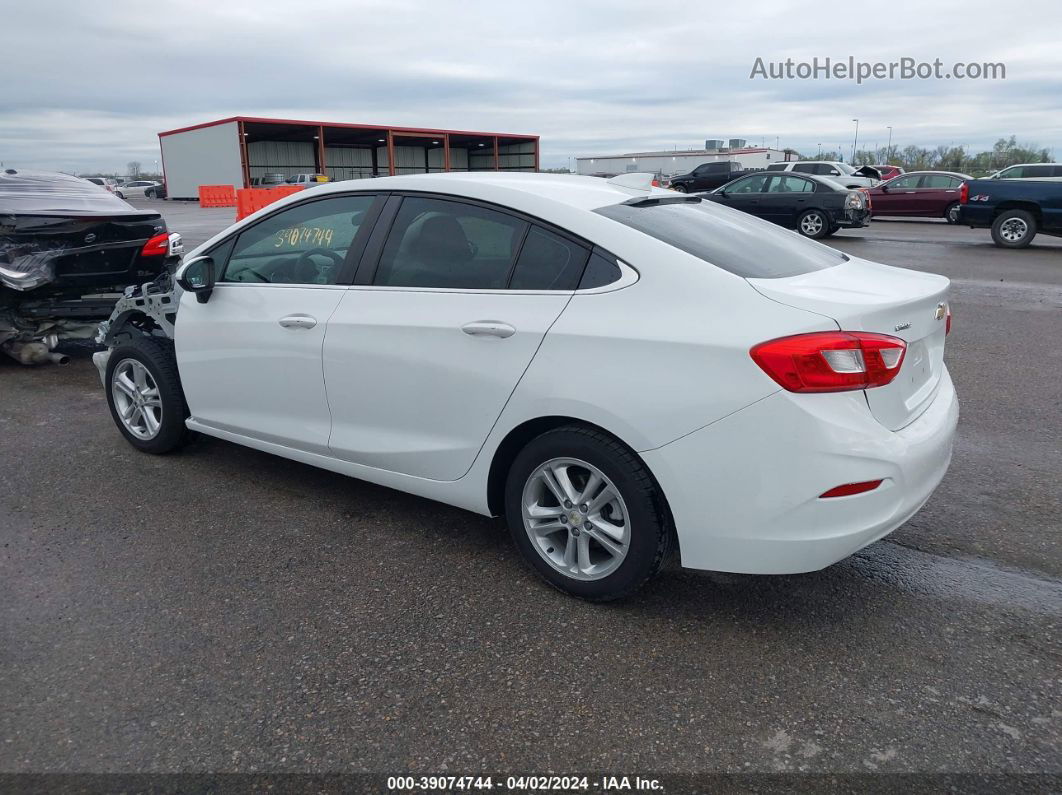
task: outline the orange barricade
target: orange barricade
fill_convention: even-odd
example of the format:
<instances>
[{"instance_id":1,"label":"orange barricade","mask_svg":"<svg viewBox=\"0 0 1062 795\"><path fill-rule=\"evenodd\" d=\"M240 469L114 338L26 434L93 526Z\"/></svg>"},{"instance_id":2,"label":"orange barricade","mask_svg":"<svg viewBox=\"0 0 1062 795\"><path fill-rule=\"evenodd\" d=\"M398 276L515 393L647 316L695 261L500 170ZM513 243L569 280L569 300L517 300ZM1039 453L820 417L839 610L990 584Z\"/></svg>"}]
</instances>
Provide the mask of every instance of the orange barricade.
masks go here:
<instances>
[{"instance_id":1,"label":"orange barricade","mask_svg":"<svg viewBox=\"0 0 1062 795\"><path fill-rule=\"evenodd\" d=\"M200 207L231 207L236 206L236 200L235 189L233 185L200 185L198 189L199 194Z\"/></svg>"},{"instance_id":2,"label":"orange barricade","mask_svg":"<svg viewBox=\"0 0 1062 795\"><path fill-rule=\"evenodd\" d=\"M284 197L302 191L301 186L281 186L273 188L249 188L236 191L235 204L237 209L236 220L239 221L266 206Z\"/></svg>"}]
</instances>

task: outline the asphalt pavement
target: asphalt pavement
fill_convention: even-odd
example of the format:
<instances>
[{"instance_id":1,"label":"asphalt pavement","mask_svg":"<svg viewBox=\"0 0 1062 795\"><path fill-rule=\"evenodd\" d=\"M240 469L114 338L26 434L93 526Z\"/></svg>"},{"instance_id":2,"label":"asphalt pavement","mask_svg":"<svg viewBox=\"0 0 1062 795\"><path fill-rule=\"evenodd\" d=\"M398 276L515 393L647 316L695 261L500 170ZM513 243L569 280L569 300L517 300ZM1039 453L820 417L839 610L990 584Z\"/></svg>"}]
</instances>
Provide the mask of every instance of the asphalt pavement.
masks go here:
<instances>
[{"instance_id":1,"label":"asphalt pavement","mask_svg":"<svg viewBox=\"0 0 1062 795\"><path fill-rule=\"evenodd\" d=\"M582 603L547 588L522 564L499 522L205 437L180 454L156 458L133 451L112 425L95 369L84 355L66 367L26 368L0 360L0 771L119 772L145 771L520 772L892 772L1062 773L1062 388L1062 245L1044 237L1026 251L1005 251L992 246L987 232L931 222L875 221L869 229L842 233L830 244L861 257L951 276L955 322L946 353L963 412L951 470L924 510L889 538L821 572L783 578L694 573L673 566L634 598L605 606ZM232 220L233 212L167 202L137 202L159 207L192 247Z\"/></svg>"}]
</instances>

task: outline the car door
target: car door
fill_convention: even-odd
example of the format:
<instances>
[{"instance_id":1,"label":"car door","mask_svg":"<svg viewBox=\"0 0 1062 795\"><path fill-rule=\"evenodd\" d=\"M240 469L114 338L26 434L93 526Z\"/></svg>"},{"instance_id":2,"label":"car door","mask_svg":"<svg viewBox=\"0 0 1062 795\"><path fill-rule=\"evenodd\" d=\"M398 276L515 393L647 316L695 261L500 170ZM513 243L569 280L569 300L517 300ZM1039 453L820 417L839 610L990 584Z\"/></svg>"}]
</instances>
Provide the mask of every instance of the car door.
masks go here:
<instances>
[{"instance_id":1,"label":"car door","mask_svg":"<svg viewBox=\"0 0 1062 795\"><path fill-rule=\"evenodd\" d=\"M920 178L920 174L906 175L890 181L874 191L872 200L874 215L898 216L913 214L917 203L917 188Z\"/></svg>"},{"instance_id":2,"label":"car door","mask_svg":"<svg viewBox=\"0 0 1062 795\"><path fill-rule=\"evenodd\" d=\"M333 423L330 446L333 456L371 467L434 480L457 480L466 473L549 329L570 300L590 252L578 241L495 207L436 195L393 196L367 249L354 286L347 290L329 323L324 346L324 370ZM588 374L557 372L558 379L591 378Z\"/></svg>"},{"instance_id":3,"label":"car door","mask_svg":"<svg viewBox=\"0 0 1062 795\"><path fill-rule=\"evenodd\" d=\"M219 280L208 300L201 304L191 292L182 295L175 341L181 378L192 419L206 426L312 452L326 453L331 425L322 372L321 352L328 318L334 312L353 273L353 264L383 199L364 193L308 200L284 208L244 229L211 250Z\"/></svg>"},{"instance_id":4,"label":"car door","mask_svg":"<svg viewBox=\"0 0 1062 795\"><path fill-rule=\"evenodd\" d=\"M764 185L764 193L758 198L761 209L760 217L778 224L792 228L796 226L796 219L809 205L809 199L814 195L814 184L811 180L792 174L771 175Z\"/></svg>"},{"instance_id":5,"label":"car door","mask_svg":"<svg viewBox=\"0 0 1062 795\"><path fill-rule=\"evenodd\" d=\"M943 216L947 207L955 202L959 201L959 189L962 181L946 174L927 174L922 176L917 190L918 210L919 214L932 217Z\"/></svg>"},{"instance_id":6,"label":"car door","mask_svg":"<svg viewBox=\"0 0 1062 795\"><path fill-rule=\"evenodd\" d=\"M757 216L762 216L764 212L762 202L767 181L773 177L769 173L762 172L735 181L724 187L724 192L719 194L721 202L729 206Z\"/></svg>"}]
</instances>

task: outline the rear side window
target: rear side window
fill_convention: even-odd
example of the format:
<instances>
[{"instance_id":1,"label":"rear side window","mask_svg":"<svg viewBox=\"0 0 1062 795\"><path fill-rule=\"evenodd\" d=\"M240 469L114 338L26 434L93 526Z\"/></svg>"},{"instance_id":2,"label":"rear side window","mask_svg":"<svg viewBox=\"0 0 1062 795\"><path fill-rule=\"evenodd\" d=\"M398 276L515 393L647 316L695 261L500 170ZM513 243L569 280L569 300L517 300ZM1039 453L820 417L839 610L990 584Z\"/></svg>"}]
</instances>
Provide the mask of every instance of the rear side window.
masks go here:
<instances>
[{"instance_id":1,"label":"rear side window","mask_svg":"<svg viewBox=\"0 0 1062 795\"><path fill-rule=\"evenodd\" d=\"M532 227L524 241L509 286L512 290L573 290L577 287L589 254L587 248L538 227Z\"/></svg>"},{"instance_id":2,"label":"rear side window","mask_svg":"<svg viewBox=\"0 0 1062 795\"><path fill-rule=\"evenodd\" d=\"M684 200L679 202L663 202L651 204L617 204L598 208L595 212L646 234L738 276L749 278L777 278L793 276L831 267L848 260L844 254L748 214L710 201L693 202Z\"/></svg>"},{"instance_id":3,"label":"rear side window","mask_svg":"<svg viewBox=\"0 0 1062 795\"><path fill-rule=\"evenodd\" d=\"M771 171L782 171L786 170L787 164L785 163L777 163L768 165L766 170Z\"/></svg>"},{"instance_id":4,"label":"rear side window","mask_svg":"<svg viewBox=\"0 0 1062 795\"><path fill-rule=\"evenodd\" d=\"M433 288L504 289L516 250L528 226L526 222L503 213L463 202L417 197L405 197L388 236L374 280L374 285Z\"/></svg>"},{"instance_id":5,"label":"rear side window","mask_svg":"<svg viewBox=\"0 0 1062 795\"><path fill-rule=\"evenodd\" d=\"M806 173L818 173L815 164L808 164L798 163L793 166L791 170L795 172Z\"/></svg>"},{"instance_id":6,"label":"rear side window","mask_svg":"<svg viewBox=\"0 0 1062 795\"><path fill-rule=\"evenodd\" d=\"M591 289L605 286L619 280L622 275L621 269L614 259L596 251L591 255L579 285L579 289Z\"/></svg>"}]
</instances>

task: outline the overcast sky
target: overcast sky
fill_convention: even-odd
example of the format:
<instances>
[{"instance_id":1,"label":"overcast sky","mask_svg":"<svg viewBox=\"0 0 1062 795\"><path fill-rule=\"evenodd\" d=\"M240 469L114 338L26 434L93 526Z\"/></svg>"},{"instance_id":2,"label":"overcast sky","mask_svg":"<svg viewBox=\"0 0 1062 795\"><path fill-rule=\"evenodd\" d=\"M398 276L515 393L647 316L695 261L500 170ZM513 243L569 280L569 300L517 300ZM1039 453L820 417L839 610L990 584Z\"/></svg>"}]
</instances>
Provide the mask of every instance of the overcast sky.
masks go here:
<instances>
[{"instance_id":1,"label":"overcast sky","mask_svg":"<svg viewBox=\"0 0 1062 795\"><path fill-rule=\"evenodd\" d=\"M839 3L554 1L499 2L270 0L4 1L0 115L0 159L7 167L119 171L132 159L151 170L158 155L157 132L234 114L540 134L543 167L568 165L568 157L703 145L704 138L745 138L814 153L818 147L851 150L855 118L860 118L860 145L885 145L891 124L894 144L990 146L998 137L1013 135L1062 155L1062 4L1057 0L926 2ZM921 61L1004 62L1006 80L838 81L749 79L755 59L809 61L815 57L889 62L905 56Z\"/></svg>"}]
</instances>

